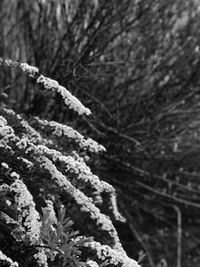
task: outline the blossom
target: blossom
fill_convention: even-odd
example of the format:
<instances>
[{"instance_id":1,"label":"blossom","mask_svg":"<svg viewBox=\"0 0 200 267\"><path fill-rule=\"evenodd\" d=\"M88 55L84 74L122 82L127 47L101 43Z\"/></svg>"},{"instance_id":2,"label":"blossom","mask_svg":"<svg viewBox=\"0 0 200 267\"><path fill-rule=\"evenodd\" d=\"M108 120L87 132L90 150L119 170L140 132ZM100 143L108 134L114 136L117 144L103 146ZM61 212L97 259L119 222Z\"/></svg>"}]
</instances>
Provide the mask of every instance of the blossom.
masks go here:
<instances>
[{"instance_id":1,"label":"blossom","mask_svg":"<svg viewBox=\"0 0 200 267\"><path fill-rule=\"evenodd\" d=\"M90 151L91 152L97 153L102 151L103 152L107 150L101 145L97 143L97 142L90 138L87 139L81 134L77 131L72 128L72 127L58 123L59 122L52 121L42 120L37 117L35 117L30 123L34 126L38 127L38 128L47 133L51 132L54 136L59 137L65 137L72 140L76 143L78 144L81 149Z\"/></svg>"},{"instance_id":2,"label":"blossom","mask_svg":"<svg viewBox=\"0 0 200 267\"><path fill-rule=\"evenodd\" d=\"M0 137L4 137L13 133L14 133L13 129L9 126L4 126L0 128Z\"/></svg>"},{"instance_id":3,"label":"blossom","mask_svg":"<svg viewBox=\"0 0 200 267\"><path fill-rule=\"evenodd\" d=\"M26 63L21 63L19 66L20 69L27 74L32 77L34 77L39 73L39 69L33 66L31 66Z\"/></svg>"},{"instance_id":4,"label":"blossom","mask_svg":"<svg viewBox=\"0 0 200 267\"><path fill-rule=\"evenodd\" d=\"M52 161L54 162L58 161L64 164L65 168L64 170L66 173L69 172L77 175L76 176L75 180L76 179L85 183L85 184L89 184L91 186L99 192L104 192L113 194L115 191L113 187L109 184L105 182L100 180L98 176L93 174L90 169L85 163L84 161L80 162L76 160L71 156L66 156L62 155L62 153L54 149L49 149L48 147L41 145L37 145L36 149L41 155L45 155L51 158Z\"/></svg>"},{"instance_id":5,"label":"blossom","mask_svg":"<svg viewBox=\"0 0 200 267\"><path fill-rule=\"evenodd\" d=\"M38 252L33 255L34 258L36 259L39 266L40 267L48 267L47 258L47 254L46 256L45 249L43 248L38 248Z\"/></svg>"},{"instance_id":6,"label":"blossom","mask_svg":"<svg viewBox=\"0 0 200 267\"><path fill-rule=\"evenodd\" d=\"M20 63L16 61L14 61L10 59L6 59L0 58L0 65L4 65L3 64L9 67L13 67L21 69L22 71L32 77L34 77L39 73L39 69L26 63Z\"/></svg>"},{"instance_id":7,"label":"blossom","mask_svg":"<svg viewBox=\"0 0 200 267\"><path fill-rule=\"evenodd\" d=\"M5 59L0 57L0 65L3 65L11 67L17 67L15 68L19 67L19 62L11 60L12 59Z\"/></svg>"},{"instance_id":8,"label":"blossom","mask_svg":"<svg viewBox=\"0 0 200 267\"><path fill-rule=\"evenodd\" d=\"M9 169L9 167L7 163L3 162L2 161L1 166L5 168L5 169Z\"/></svg>"},{"instance_id":9,"label":"blossom","mask_svg":"<svg viewBox=\"0 0 200 267\"><path fill-rule=\"evenodd\" d=\"M0 263L3 264L4 267L4 264L8 265L10 267L18 267L19 266L17 262L13 262L11 258L7 257L0 249Z\"/></svg>"},{"instance_id":10,"label":"blossom","mask_svg":"<svg viewBox=\"0 0 200 267\"><path fill-rule=\"evenodd\" d=\"M92 139L85 137L71 127L52 121L48 121L35 118L29 122L25 117L3 107L0 107L0 151L2 182L0 189L0 194L5 212L0 211L1 220L4 225L9 225L8 233L24 246L33 247L32 255L40 267L48 267L47 260L54 260L58 251L46 247L42 241L44 225L54 227L58 226L57 213L58 204L64 204L68 215L75 222L76 227L81 224L80 218L87 222L82 229L85 234L93 235L97 241L84 237L80 242L73 240L78 250L84 247L89 251L85 266L90 267L97 267L108 263L112 265L131 267L139 267L136 262L128 257L123 249L116 230L109 216L100 209L106 201L108 208L107 213L114 215L115 219L124 221L117 207L116 192L113 186L99 179L86 164L87 158L79 155L82 151L97 152L105 151L104 147ZM32 78L46 89L60 94L69 108L77 111L80 115L84 114L88 115L92 112L86 107L64 87L54 80L41 75L36 67L10 60L0 58L0 65L17 68ZM19 266L0 252L0 263L5 260L13 267ZM46 196L49 200L49 193L52 197L51 201L46 202L47 206L42 208L41 204ZM34 200L35 198L43 215L42 223ZM63 141L70 146L69 150L62 146ZM38 196L33 195L39 190L33 190L40 185ZM66 246L59 241L56 245ZM74 144L78 151L70 150L74 149ZM47 179L51 180L45 186ZM53 134L53 138L48 137ZM35 184L31 184L33 180Z\"/></svg>"},{"instance_id":11,"label":"blossom","mask_svg":"<svg viewBox=\"0 0 200 267\"><path fill-rule=\"evenodd\" d=\"M5 109L1 109L0 111L2 115L6 116L7 120L6 123L12 124L12 128L19 132L20 129L23 134L23 136L25 136L29 138L33 143L38 143L47 144L51 145L53 143L49 140L45 140L47 139L42 138L41 134L32 127L30 125L21 115L15 113L13 110L4 108Z\"/></svg>"},{"instance_id":12,"label":"blossom","mask_svg":"<svg viewBox=\"0 0 200 267\"><path fill-rule=\"evenodd\" d=\"M7 125L7 121L4 117L0 116L0 147L4 147L4 149L12 150L11 149L11 147L7 144L9 144L11 140L15 139L15 136L14 131L11 127Z\"/></svg>"},{"instance_id":13,"label":"blossom","mask_svg":"<svg viewBox=\"0 0 200 267\"><path fill-rule=\"evenodd\" d=\"M22 157L17 157L17 159L21 160L24 164L25 162L25 164L27 168L27 169L31 169L34 165L34 163L27 159Z\"/></svg>"},{"instance_id":14,"label":"blossom","mask_svg":"<svg viewBox=\"0 0 200 267\"><path fill-rule=\"evenodd\" d=\"M87 108L74 96L63 86L59 85L60 84L56 81L50 78L44 76L39 74L39 69L26 63L19 63L19 62L8 59L6 59L0 58L0 65L5 65L9 67L13 67L21 69L24 73L33 78L35 78L37 83L43 85L45 89L50 90L51 90L60 94L64 100L64 102L68 108L75 110L79 115L90 115L91 113L90 109Z\"/></svg>"},{"instance_id":15,"label":"blossom","mask_svg":"<svg viewBox=\"0 0 200 267\"><path fill-rule=\"evenodd\" d=\"M0 127L2 127L6 125L7 125L7 120L2 116L0 116Z\"/></svg>"},{"instance_id":16,"label":"blossom","mask_svg":"<svg viewBox=\"0 0 200 267\"><path fill-rule=\"evenodd\" d=\"M111 247L107 245L103 245L99 242L94 241L90 241L83 244L83 246L96 255L97 258L102 261L108 260L108 262L109 264L118 266L119 265L123 267L141 267L136 261L128 257L124 250L120 250L112 249Z\"/></svg>"},{"instance_id":17,"label":"blossom","mask_svg":"<svg viewBox=\"0 0 200 267\"><path fill-rule=\"evenodd\" d=\"M43 156L40 157L36 159L40 164L41 167L49 173L50 177L54 183L72 199L79 208L81 212L82 213L86 215L84 216L89 216L89 219L92 221L96 228L103 232L109 241L108 241L113 248L122 249L122 248L117 232L112 223L109 217L101 213L99 209L94 205L93 201L89 198L82 192L71 184L62 173L58 171L54 164L47 158Z\"/></svg>"},{"instance_id":18,"label":"blossom","mask_svg":"<svg viewBox=\"0 0 200 267\"><path fill-rule=\"evenodd\" d=\"M86 267L99 267L99 264L96 262L92 260L88 260L86 263Z\"/></svg>"},{"instance_id":19,"label":"blossom","mask_svg":"<svg viewBox=\"0 0 200 267\"><path fill-rule=\"evenodd\" d=\"M13 231L13 235L16 236L16 232L20 233L19 232L18 230L20 230L21 234L20 235L22 240L29 243L30 244L36 244L38 241L40 237L40 228L41 226L39 213L36 211L35 206L32 195L31 194L28 190L26 186L21 180L17 179L14 183L11 184L10 188L10 192L13 192L15 195L15 203L17 206L18 216L18 222L20 223L21 227L20 229L16 229Z\"/></svg>"},{"instance_id":20,"label":"blossom","mask_svg":"<svg viewBox=\"0 0 200 267\"><path fill-rule=\"evenodd\" d=\"M69 107L68 108L75 110L79 115L85 114L86 115L90 115L91 113L91 111L87 108L74 96L64 87L60 85L59 84L58 82L54 80L49 78L42 75L40 75L37 79L37 83L43 85L45 89L54 91L60 94L64 100L65 104Z\"/></svg>"},{"instance_id":21,"label":"blossom","mask_svg":"<svg viewBox=\"0 0 200 267\"><path fill-rule=\"evenodd\" d=\"M19 179L20 176L18 176L20 175L15 172L13 172L9 175L13 178Z\"/></svg>"}]
</instances>

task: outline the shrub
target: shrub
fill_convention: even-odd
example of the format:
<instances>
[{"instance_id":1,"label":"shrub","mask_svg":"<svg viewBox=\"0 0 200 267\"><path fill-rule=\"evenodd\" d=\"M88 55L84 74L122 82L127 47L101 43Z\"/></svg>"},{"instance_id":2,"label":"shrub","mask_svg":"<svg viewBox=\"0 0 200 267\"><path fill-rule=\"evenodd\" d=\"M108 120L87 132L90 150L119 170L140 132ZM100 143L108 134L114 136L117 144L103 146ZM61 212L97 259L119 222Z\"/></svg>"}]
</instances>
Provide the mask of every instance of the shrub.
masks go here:
<instances>
[{"instance_id":1,"label":"shrub","mask_svg":"<svg viewBox=\"0 0 200 267\"><path fill-rule=\"evenodd\" d=\"M0 109L0 219L0 236L2 241L0 245L0 263L4 266L107 266L139 266L137 262L129 258L123 249L116 230L111 219L123 222L124 220L117 208L115 189L109 184L99 179L90 169L87 162L92 153L99 153L106 151L104 147L93 140L85 137L71 127L52 121L43 120L37 117L27 117L17 114L2 102ZM25 63L20 63L7 59L0 59L0 63L4 68L11 67L18 68L33 80L32 81L40 86L42 90L58 92L62 97L67 107L74 110L80 115L88 115L92 112L87 108L64 87L56 81L41 75L38 69Z\"/></svg>"}]
</instances>

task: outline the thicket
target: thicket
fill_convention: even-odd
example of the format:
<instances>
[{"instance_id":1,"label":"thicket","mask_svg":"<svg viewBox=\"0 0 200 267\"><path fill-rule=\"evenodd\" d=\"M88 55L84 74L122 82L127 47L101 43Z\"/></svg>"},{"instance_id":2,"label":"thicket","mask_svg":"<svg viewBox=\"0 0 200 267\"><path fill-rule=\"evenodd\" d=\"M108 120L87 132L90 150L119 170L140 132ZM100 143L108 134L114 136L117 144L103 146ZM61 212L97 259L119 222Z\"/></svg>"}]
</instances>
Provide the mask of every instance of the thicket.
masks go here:
<instances>
[{"instance_id":1,"label":"thicket","mask_svg":"<svg viewBox=\"0 0 200 267\"><path fill-rule=\"evenodd\" d=\"M199 35L199 0L185 1L180 0L170 1L117 0L113 1L102 0L90 1L79 0L73 1L11 1L5 0L0 3L2 12L1 19L1 50L2 56L36 65L47 76L52 77L76 95L93 111L93 116L84 116L80 119L75 113L66 109L59 93L46 94L38 87L33 86L32 81L24 79L16 71L1 71L2 97L9 106L19 113L25 113L28 117L33 114L41 118L69 124L78 129L82 134L92 136L107 148L107 153L103 153L100 160L93 156L93 161L87 162L93 170L114 186L120 196L118 203L129 227L116 224L122 241L129 255L134 255L135 251L142 249L146 252L146 265L153 267L163 258L167 260L169 266L188 266L200 264L199 243L199 171L199 68L200 64L199 49L200 42Z\"/></svg>"}]
</instances>

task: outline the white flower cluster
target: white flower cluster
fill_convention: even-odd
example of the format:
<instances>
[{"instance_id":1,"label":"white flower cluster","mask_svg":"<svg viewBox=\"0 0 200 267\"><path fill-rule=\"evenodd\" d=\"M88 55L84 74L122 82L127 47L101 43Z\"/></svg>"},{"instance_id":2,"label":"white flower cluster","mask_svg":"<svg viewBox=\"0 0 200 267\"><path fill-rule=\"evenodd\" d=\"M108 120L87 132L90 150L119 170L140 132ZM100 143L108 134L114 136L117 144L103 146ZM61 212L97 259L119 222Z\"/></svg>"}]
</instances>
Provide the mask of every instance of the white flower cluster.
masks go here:
<instances>
[{"instance_id":1,"label":"white flower cluster","mask_svg":"<svg viewBox=\"0 0 200 267\"><path fill-rule=\"evenodd\" d=\"M109 239L110 245L114 248L118 249L122 249L122 245L121 244L117 233L109 217L101 213L99 209L94 205L93 201L89 198L82 192L78 189L73 186L60 171L58 171L54 164L49 159L44 156L37 158L38 162L39 162L41 167L49 173L50 177L58 187L66 193L68 197L69 197L74 200L75 204L79 207L80 211L87 216L89 216L89 219L94 223L96 228L101 232L101 231L106 234Z\"/></svg>"},{"instance_id":2,"label":"white flower cluster","mask_svg":"<svg viewBox=\"0 0 200 267\"><path fill-rule=\"evenodd\" d=\"M15 203L17 207L18 221L21 227L20 226L20 231L21 233L19 237L19 230L14 228L13 233L12 233L15 238L16 234L18 234L17 239L21 238L24 242L28 242L29 245L37 244L40 237L40 228L41 226L40 217L38 213L35 208L35 204L32 196L28 190L26 186L21 180L17 179L14 183L11 184L10 188L10 192L15 194Z\"/></svg>"},{"instance_id":3,"label":"white flower cluster","mask_svg":"<svg viewBox=\"0 0 200 267\"><path fill-rule=\"evenodd\" d=\"M0 65L4 65L10 67L15 67L15 68L19 67L20 63L12 60L10 59L5 59L0 57Z\"/></svg>"},{"instance_id":4,"label":"white flower cluster","mask_svg":"<svg viewBox=\"0 0 200 267\"><path fill-rule=\"evenodd\" d=\"M9 167L7 163L3 162L2 164L1 162L1 166L5 168L5 169L9 169Z\"/></svg>"},{"instance_id":5,"label":"white flower cluster","mask_svg":"<svg viewBox=\"0 0 200 267\"><path fill-rule=\"evenodd\" d=\"M0 249L0 266L2 263L2 266L6 265L5 266L13 267L17 267L19 266L17 262L13 262L11 258L7 257Z\"/></svg>"},{"instance_id":6,"label":"white flower cluster","mask_svg":"<svg viewBox=\"0 0 200 267\"><path fill-rule=\"evenodd\" d=\"M29 123L21 116L10 110L0 107L0 151L1 168L3 183L0 187L0 196L6 212L0 211L2 221L5 225L9 224L10 235L18 241L35 248L33 256L40 267L48 267L47 260L48 254L45 253L44 243L42 243L42 228L39 214L36 209L36 205L30 192L28 186L29 186L28 175L32 175L30 180L35 182L35 186L40 186L41 192L37 197L37 206L41 204L45 197L51 195L52 199L59 202L51 203L41 210L46 214L46 223L49 224L49 220L56 219L56 212L53 213L53 204L59 204L63 201L68 209L68 216L79 224L80 218L89 223L84 225L86 235L92 235L104 245L94 241L87 244L87 248L91 253L86 262L86 267L94 267L103 266L107 261L109 265L119 265L123 267L139 267L139 265L128 257L123 249L116 230L109 216L105 215L100 209L105 202L109 205L108 214L112 214L118 220L124 221L118 210L116 200L116 191L111 185L99 179L90 169L86 164L86 157L82 158L78 153L84 150L91 152L96 152L105 151L105 148L90 138L86 139L83 135L71 128L52 121L43 121L38 118L34 119ZM54 80L40 75L39 70L25 63L20 63L7 59L0 58L0 65L4 65L21 69L25 73L35 79L38 84L42 84L44 88L57 92L62 96L67 106L81 114L90 115L91 111L82 105L80 101L76 98L64 87ZM64 152L63 142L67 139L70 149ZM71 151L71 145L77 144L81 150L75 151ZM0 262L8 258L0 252ZM13 267L17 267L19 264L7 261ZM85 242L80 242L79 246L84 246ZM55 136L49 139L49 133ZM9 214L14 209L15 213ZM103 262L99 266L98 262Z\"/></svg>"},{"instance_id":7,"label":"white flower cluster","mask_svg":"<svg viewBox=\"0 0 200 267\"><path fill-rule=\"evenodd\" d=\"M45 89L54 91L60 94L64 100L64 102L68 108L75 110L79 115L90 115L91 113L90 109L87 108L74 96L63 86L59 85L57 81L39 74L39 69L26 63L21 63L7 59L0 58L0 65L6 65L6 66L19 68L25 73L31 77L35 78L37 83L43 85Z\"/></svg>"},{"instance_id":8,"label":"white flower cluster","mask_svg":"<svg viewBox=\"0 0 200 267\"><path fill-rule=\"evenodd\" d=\"M110 203L108 203L109 207L109 209L114 217L116 221L118 221L124 223L126 222L126 220L121 214L118 209L117 205L117 201L116 192L112 193L114 194L110 194L110 199L109 197Z\"/></svg>"},{"instance_id":9,"label":"white flower cluster","mask_svg":"<svg viewBox=\"0 0 200 267\"><path fill-rule=\"evenodd\" d=\"M13 129L9 126L4 125L6 126L1 126L0 131L0 137L2 137L8 135L9 136L14 133Z\"/></svg>"},{"instance_id":10,"label":"white flower cluster","mask_svg":"<svg viewBox=\"0 0 200 267\"><path fill-rule=\"evenodd\" d=\"M2 110L1 108L0 112L8 119L7 120L3 117L4 116L0 116L0 135L2 138L0 142L0 147L2 141L3 143L2 145L8 144L11 140L17 144L18 148L22 150L27 148L27 146L35 146L32 144L42 144L51 146L54 144L51 140L43 138L42 137L39 132L38 132L28 124L28 122L21 117L21 116L17 114L12 110L3 108L5 109ZM22 157L18 157L18 159L22 160L29 168L34 165L31 161L26 159ZM20 127L22 132L22 137L21 139L14 134L13 128L17 129L18 132ZM13 127L14 128L9 127L7 121L8 120L11 124L12 123ZM7 134L9 130L10 134L11 135L7 135Z\"/></svg>"},{"instance_id":11,"label":"white flower cluster","mask_svg":"<svg viewBox=\"0 0 200 267\"><path fill-rule=\"evenodd\" d=\"M0 127L2 127L6 125L7 125L7 120L2 116L0 116Z\"/></svg>"},{"instance_id":12,"label":"white flower cluster","mask_svg":"<svg viewBox=\"0 0 200 267\"><path fill-rule=\"evenodd\" d=\"M19 68L25 73L32 77L34 77L39 73L39 69L33 66L31 66L26 63L20 63L16 61L14 61L10 59L6 59L0 58L0 65L5 65L9 67L12 67Z\"/></svg>"},{"instance_id":13,"label":"white flower cluster","mask_svg":"<svg viewBox=\"0 0 200 267\"><path fill-rule=\"evenodd\" d=\"M73 177L78 181L82 182L86 185L90 185L95 191L95 196L100 204L102 202L100 194L103 192L108 194L108 198L109 202L108 203L110 206L110 210L117 221L125 221L119 212L117 207L115 190L111 185L99 179L98 176L94 175L84 161L80 162L72 157L70 156L63 156L61 152L53 149L49 149L48 147L41 145L35 145L26 138L18 139L16 136L16 144L19 149L28 153L32 152L34 154L45 155L51 158L51 160L54 162L60 161L65 167L64 171L67 175L68 172L77 176Z\"/></svg>"},{"instance_id":14,"label":"white flower cluster","mask_svg":"<svg viewBox=\"0 0 200 267\"><path fill-rule=\"evenodd\" d=\"M6 150L11 150L11 147L8 145L10 141L11 140L15 137L14 132L14 131L11 127L7 125L7 120L2 116L0 116L0 147L2 147Z\"/></svg>"},{"instance_id":15,"label":"white flower cluster","mask_svg":"<svg viewBox=\"0 0 200 267\"><path fill-rule=\"evenodd\" d=\"M96 262L92 260L88 260L86 263L86 267L99 267L99 264Z\"/></svg>"},{"instance_id":16,"label":"white flower cluster","mask_svg":"<svg viewBox=\"0 0 200 267\"><path fill-rule=\"evenodd\" d=\"M99 260L103 261L108 260L110 265L114 265L118 266L119 265L122 267L141 267L136 261L128 257L124 251L123 250L119 250L113 249L109 246L107 245L102 245L100 242L92 241L84 244L85 247L93 252Z\"/></svg>"},{"instance_id":17,"label":"white flower cluster","mask_svg":"<svg viewBox=\"0 0 200 267\"><path fill-rule=\"evenodd\" d=\"M10 177L12 178L19 179L20 178L19 174L15 172L11 172Z\"/></svg>"},{"instance_id":18,"label":"white flower cluster","mask_svg":"<svg viewBox=\"0 0 200 267\"><path fill-rule=\"evenodd\" d=\"M101 151L105 152L106 150L107 149L103 146L97 143L97 142L90 138L86 138L88 139L83 140L83 144L82 145L86 147L89 147L91 152L97 153Z\"/></svg>"},{"instance_id":19,"label":"white flower cluster","mask_svg":"<svg viewBox=\"0 0 200 267\"><path fill-rule=\"evenodd\" d=\"M85 150L95 153L107 151L106 150L103 146L99 144L91 138L85 139L84 136L77 131L72 128L72 127L61 124L57 122L53 121L42 120L37 117L36 116L32 122L33 126L35 125L39 127L42 130L46 132L47 132L51 131L53 135L57 136L58 137L65 137L69 139L71 139L79 145L79 147Z\"/></svg>"},{"instance_id":20,"label":"white flower cluster","mask_svg":"<svg viewBox=\"0 0 200 267\"><path fill-rule=\"evenodd\" d=\"M68 107L69 108L74 110L80 115L84 115L82 114L89 115L91 114L91 111L87 108L74 96L64 87L60 85L59 84L56 80L51 79L42 75L40 75L37 79L37 83L43 85L45 89L50 90L52 90L60 94L64 100L64 102Z\"/></svg>"},{"instance_id":21,"label":"white flower cluster","mask_svg":"<svg viewBox=\"0 0 200 267\"><path fill-rule=\"evenodd\" d=\"M52 144L52 142L41 137L40 133L38 132L32 127L29 124L25 119L23 119L21 115L15 113L13 110L4 108L0 110L3 115L3 117L4 115L11 124L12 122L12 126L13 128L16 127L19 131L19 127L22 128L23 134L24 135L29 138L32 142L36 144L39 143L48 144Z\"/></svg>"},{"instance_id":22,"label":"white flower cluster","mask_svg":"<svg viewBox=\"0 0 200 267\"><path fill-rule=\"evenodd\" d=\"M100 180L98 176L93 174L90 169L85 163L84 161L82 162L78 162L80 161L76 160L71 156L65 156L60 152L54 149L50 149L47 147L42 145L38 145L36 149L41 155L45 155L48 157L50 157L53 162L57 162L58 161L64 164L65 167L64 172L66 173L70 172L68 173L76 174L76 175L75 179L79 181L83 182L87 185L88 184L99 193L103 192L111 194L115 194L115 189L109 184L105 182Z\"/></svg>"},{"instance_id":23,"label":"white flower cluster","mask_svg":"<svg viewBox=\"0 0 200 267\"><path fill-rule=\"evenodd\" d=\"M38 248L38 252L32 256L37 260L37 262L38 266L41 267L48 267L48 265L47 260L48 262L47 256L45 252L45 249L43 248Z\"/></svg>"},{"instance_id":24,"label":"white flower cluster","mask_svg":"<svg viewBox=\"0 0 200 267\"><path fill-rule=\"evenodd\" d=\"M17 159L21 160L24 164L25 162L25 164L28 170L29 169L30 170L34 165L32 161L31 163L31 161L26 159L26 158L21 157L17 157Z\"/></svg>"},{"instance_id":25,"label":"white flower cluster","mask_svg":"<svg viewBox=\"0 0 200 267\"><path fill-rule=\"evenodd\" d=\"M39 213L36 211L35 206L32 195L31 195L26 186L21 180L17 179L15 182L10 185L10 192L15 194L15 204L17 208L17 226L13 229L11 233L16 240L16 241L23 242L29 245L40 245L41 240L40 242L41 225ZM37 260L38 266L43 267L48 267L47 261L47 257L45 253L44 248L37 248L37 252L32 256Z\"/></svg>"},{"instance_id":26,"label":"white flower cluster","mask_svg":"<svg viewBox=\"0 0 200 267\"><path fill-rule=\"evenodd\" d=\"M21 70L30 76L34 78L39 72L39 69L37 67L31 66L26 63L20 63L20 64L19 66Z\"/></svg>"}]
</instances>

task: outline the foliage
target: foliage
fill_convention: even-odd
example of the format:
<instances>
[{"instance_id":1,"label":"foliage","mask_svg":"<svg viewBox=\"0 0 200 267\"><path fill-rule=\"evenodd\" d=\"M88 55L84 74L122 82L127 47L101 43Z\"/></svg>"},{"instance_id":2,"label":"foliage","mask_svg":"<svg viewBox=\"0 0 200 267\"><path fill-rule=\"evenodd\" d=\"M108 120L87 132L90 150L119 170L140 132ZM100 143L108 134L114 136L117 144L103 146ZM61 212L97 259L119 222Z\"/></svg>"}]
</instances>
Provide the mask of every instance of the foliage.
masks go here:
<instances>
[{"instance_id":1,"label":"foliage","mask_svg":"<svg viewBox=\"0 0 200 267\"><path fill-rule=\"evenodd\" d=\"M105 148L91 139L87 139L72 128L52 121L44 121L38 118L27 117L15 113L2 102L0 110L0 161L1 165L0 182L0 236L3 241L0 245L0 263L6 262L7 266L70 266L74 267L79 266L138 266L137 262L128 257L122 246L116 230L110 217L117 221L124 221L117 208L115 189L109 184L99 179L90 169L86 163L92 152L101 153ZM34 83L42 85L43 90L57 91L61 94L68 108L74 110L78 113L89 115L90 111L64 87L59 85L56 81L41 75L38 69L25 63L20 63L7 59L0 59L0 63L3 68L17 68L31 78Z\"/></svg>"}]
</instances>

